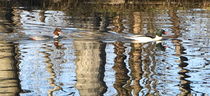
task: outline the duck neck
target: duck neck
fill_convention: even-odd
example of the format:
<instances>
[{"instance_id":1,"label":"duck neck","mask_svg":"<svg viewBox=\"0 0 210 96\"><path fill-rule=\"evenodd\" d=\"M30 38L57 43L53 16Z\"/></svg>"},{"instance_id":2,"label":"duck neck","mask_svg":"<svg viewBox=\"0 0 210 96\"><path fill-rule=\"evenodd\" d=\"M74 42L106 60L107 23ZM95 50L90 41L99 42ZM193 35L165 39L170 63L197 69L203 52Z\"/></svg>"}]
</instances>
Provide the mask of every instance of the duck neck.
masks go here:
<instances>
[{"instance_id":1,"label":"duck neck","mask_svg":"<svg viewBox=\"0 0 210 96\"><path fill-rule=\"evenodd\" d=\"M156 36L154 39L155 40L161 40L163 38L157 35Z\"/></svg>"}]
</instances>

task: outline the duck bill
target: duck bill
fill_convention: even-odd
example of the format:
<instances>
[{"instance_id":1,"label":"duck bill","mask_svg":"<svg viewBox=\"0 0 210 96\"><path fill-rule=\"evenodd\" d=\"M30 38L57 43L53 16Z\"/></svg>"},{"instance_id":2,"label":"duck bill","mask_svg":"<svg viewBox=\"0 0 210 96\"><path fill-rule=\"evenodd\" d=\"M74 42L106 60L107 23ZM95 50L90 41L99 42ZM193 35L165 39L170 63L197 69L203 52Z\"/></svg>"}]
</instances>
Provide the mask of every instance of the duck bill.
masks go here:
<instances>
[{"instance_id":1,"label":"duck bill","mask_svg":"<svg viewBox=\"0 0 210 96\"><path fill-rule=\"evenodd\" d=\"M168 32L164 32L165 35L169 33Z\"/></svg>"}]
</instances>

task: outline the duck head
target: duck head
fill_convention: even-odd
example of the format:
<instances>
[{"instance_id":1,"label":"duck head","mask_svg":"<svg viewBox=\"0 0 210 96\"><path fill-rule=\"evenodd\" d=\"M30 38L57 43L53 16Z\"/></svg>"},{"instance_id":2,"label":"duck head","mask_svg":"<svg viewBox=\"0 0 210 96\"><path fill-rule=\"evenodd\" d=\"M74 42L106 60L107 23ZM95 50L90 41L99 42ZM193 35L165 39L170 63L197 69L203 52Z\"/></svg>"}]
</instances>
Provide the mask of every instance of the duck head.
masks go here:
<instances>
[{"instance_id":1,"label":"duck head","mask_svg":"<svg viewBox=\"0 0 210 96\"><path fill-rule=\"evenodd\" d=\"M164 30L162 29L161 29L157 31L156 35L160 37L164 34L164 35L168 33Z\"/></svg>"},{"instance_id":2,"label":"duck head","mask_svg":"<svg viewBox=\"0 0 210 96\"><path fill-rule=\"evenodd\" d=\"M58 38L60 35L61 34L63 33L60 28L56 28L53 33L54 35L53 39L54 38Z\"/></svg>"}]
</instances>

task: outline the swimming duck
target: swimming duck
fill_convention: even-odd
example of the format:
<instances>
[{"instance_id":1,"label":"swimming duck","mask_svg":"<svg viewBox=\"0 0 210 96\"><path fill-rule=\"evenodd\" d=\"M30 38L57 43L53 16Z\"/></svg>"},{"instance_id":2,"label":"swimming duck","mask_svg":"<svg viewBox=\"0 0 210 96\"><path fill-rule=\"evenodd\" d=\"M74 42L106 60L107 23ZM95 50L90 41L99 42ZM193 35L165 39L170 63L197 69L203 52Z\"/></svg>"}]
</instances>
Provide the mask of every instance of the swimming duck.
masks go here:
<instances>
[{"instance_id":1,"label":"swimming duck","mask_svg":"<svg viewBox=\"0 0 210 96\"><path fill-rule=\"evenodd\" d=\"M150 34L150 33L145 34L145 36L139 35L126 36L125 38L127 39L131 39L133 42L144 43L149 42L162 40L163 39L162 35L168 33L164 30L158 30L155 34L154 36L154 34Z\"/></svg>"},{"instance_id":2,"label":"swimming duck","mask_svg":"<svg viewBox=\"0 0 210 96\"><path fill-rule=\"evenodd\" d=\"M53 37L44 35L42 36L34 36L28 38L31 40L43 40L56 39L60 39L61 38L60 35L62 32L60 28L56 28L53 33L55 35Z\"/></svg>"}]
</instances>

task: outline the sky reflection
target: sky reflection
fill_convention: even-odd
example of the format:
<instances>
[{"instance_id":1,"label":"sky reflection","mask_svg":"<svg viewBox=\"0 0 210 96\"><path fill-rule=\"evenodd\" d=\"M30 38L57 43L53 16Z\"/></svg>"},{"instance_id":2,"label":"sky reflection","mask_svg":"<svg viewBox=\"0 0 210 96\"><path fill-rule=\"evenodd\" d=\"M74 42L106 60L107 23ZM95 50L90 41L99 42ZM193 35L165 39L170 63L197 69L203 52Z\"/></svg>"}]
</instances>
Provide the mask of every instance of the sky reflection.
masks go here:
<instances>
[{"instance_id":1,"label":"sky reflection","mask_svg":"<svg viewBox=\"0 0 210 96\"><path fill-rule=\"evenodd\" d=\"M132 95L134 96L155 95L166 96L179 95L183 96L188 95L208 95L209 63L209 18L208 1L192 2L187 1L183 2L148 1L142 2L118 0L118 2L108 1L110 2L83 1L65 0L67 1L54 0L50 1L46 0L42 1L27 0L27 3L21 0L15 1L10 1L2 0L0 4L1 9L0 13L0 58L1 65L0 72L0 95L21 95L25 96L32 95L44 95L55 96L72 95L79 96L88 95L93 96L104 95L108 96L113 95L128 96ZM166 35L169 39L160 42L138 43L129 42L117 37L116 33L122 36L133 34L142 35L149 33L154 33L159 29L164 29L169 33ZM69 37L58 40L48 40L38 41L26 40L27 37L35 35L45 35L52 36L53 30L58 27L62 29L63 35Z\"/></svg>"}]
</instances>

